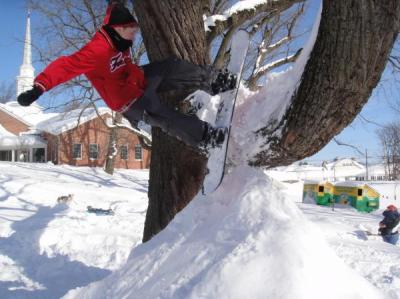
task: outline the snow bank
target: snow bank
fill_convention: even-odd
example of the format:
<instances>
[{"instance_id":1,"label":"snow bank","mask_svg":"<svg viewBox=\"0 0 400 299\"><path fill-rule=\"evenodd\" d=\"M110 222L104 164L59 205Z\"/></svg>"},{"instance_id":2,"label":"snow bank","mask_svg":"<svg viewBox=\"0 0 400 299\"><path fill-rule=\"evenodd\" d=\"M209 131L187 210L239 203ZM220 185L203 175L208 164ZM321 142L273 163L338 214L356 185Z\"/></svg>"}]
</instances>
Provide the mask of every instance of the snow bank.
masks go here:
<instances>
[{"instance_id":1,"label":"snow bank","mask_svg":"<svg viewBox=\"0 0 400 299\"><path fill-rule=\"evenodd\" d=\"M306 220L293 202L287 200L282 192L282 186L265 175L262 171L243 166L237 168L225 178L222 186L212 195L206 198L197 196L188 207L175 217L168 227L148 242L137 247L132 251L127 264L100 282L93 283L87 287L70 291L63 299L80 298L172 298L176 299L191 298L278 298L282 299L303 298L383 298L375 288L343 263L328 246L318 230Z\"/></svg>"},{"instance_id":2,"label":"snow bank","mask_svg":"<svg viewBox=\"0 0 400 299\"><path fill-rule=\"evenodd\" d=\"M277 126L284 115L291 102L293 94L298 87L307 62L314 45L318 32L322 7L321 5L308 40L294 65L286 71L279 73L272 73L268 75L265 83L259 92L254 93L242 88L235 111L233 122L229 154L235 164L241 163L241 161L249 161L257 153L268 148L268 144L265 144L265 139L260 137L254 133L260 129L269 126L271 129ZM274 133L279 137L280 131L279 130Z\"/></svg>"}]
</instances>

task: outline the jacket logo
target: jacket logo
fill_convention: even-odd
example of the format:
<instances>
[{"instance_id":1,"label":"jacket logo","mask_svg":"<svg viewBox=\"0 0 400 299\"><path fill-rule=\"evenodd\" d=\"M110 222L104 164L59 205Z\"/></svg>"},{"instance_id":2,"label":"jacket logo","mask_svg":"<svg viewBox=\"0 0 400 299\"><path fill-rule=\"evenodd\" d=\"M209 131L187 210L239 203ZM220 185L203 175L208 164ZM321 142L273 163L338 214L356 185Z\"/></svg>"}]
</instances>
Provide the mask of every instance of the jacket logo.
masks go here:
<instances>
[{"instance_id":1,"label":"jacket logo","mask_svg":"<svg viewBox=\"0 0 400 299\"><path fill-rule=\"evenodd\" d=\"M110 63L110 71L113 72L119 68L125 65L126 65L125 61L124 57L125 58L122 52L119 52L118 54L111 58Z\"/></svg>"}]
</instances>

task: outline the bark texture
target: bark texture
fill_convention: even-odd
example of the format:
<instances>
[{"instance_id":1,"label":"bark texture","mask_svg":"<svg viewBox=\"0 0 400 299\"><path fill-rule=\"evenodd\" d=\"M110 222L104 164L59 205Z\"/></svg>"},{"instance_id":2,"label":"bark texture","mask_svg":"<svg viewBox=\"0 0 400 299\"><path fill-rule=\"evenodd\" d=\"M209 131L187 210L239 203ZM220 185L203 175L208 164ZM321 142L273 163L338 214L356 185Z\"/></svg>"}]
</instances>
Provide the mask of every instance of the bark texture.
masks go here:
<instances>
[{"instance_id":1,"label":"bark texture","mask_svg":"<svg viewBox=\"0 0 400 299\"><path fill-rule=\"evenodd\" d=\"M178 212L186 206L198 192L203 181L206 162L205 158L175 139L168 136L158 129L153 128L152 133L153 138L148 197L149 197L149 204L146 217L143 241L147 241L166 226ZM161 60L173 55L198 64L207 64L206 41L202 16L204 3L197 1L165 0L161 1L151 0L135 0L134 5L150 61ZM178 100L184 98L189 92L184 93L173 93L163 96L163 100L169 104L175 106Z\"/></svg>"},{"instance_id":2,"label":"bark texture","mask_svg":"<svg viewBox=\"0 0 400 299\"><path fill-rule=\"evenodd\" d=\"M113 127L111 127L109 137L109 142L107 151L107 155L105 165L105 172L112 175L113 174L115 169L114 164L115 166L115 160L117 153L117 147L116 149L118 138L118 127L117 125L121 122L122 118L122 114L118 113L116 113L116 114L113 118Z\"/></svg>"},{"instance_id":3,"label":"bark texture","mask_svg":"<svg viewBox=\"0 0 400 299\"><path fill-rule=\"evenodd\" d=\"M379 81L398 33L399 28L400 0L358 0L338 1L324 0L320 26L316 42L307 64L299 87L286 114L279 124L272 124L256 132L265 140L267 150L261 151L250 161L250 165L271 167L283 165L287 165L316 153L334 137L350 124L368 100L373 90ZM278 130L283 133L274 135Z\"/></svg>"}]
</instances>

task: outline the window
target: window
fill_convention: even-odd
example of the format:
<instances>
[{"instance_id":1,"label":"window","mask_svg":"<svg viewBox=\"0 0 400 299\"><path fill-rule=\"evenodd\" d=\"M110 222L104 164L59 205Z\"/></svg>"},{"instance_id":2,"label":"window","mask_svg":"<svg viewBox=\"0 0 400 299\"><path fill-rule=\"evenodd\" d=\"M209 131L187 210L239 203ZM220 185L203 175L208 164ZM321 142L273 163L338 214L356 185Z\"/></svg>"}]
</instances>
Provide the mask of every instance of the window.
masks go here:
<instances>
[{"instance_id":1,"label":"window","mask_svg":"<svg viewBox=\"0 0 400 299\"><path fill-rule=\"evenodd\" d=\"M358 196L362 196L363 192L363 190L362 189L358 189Z\"/></svg>"},{"instance_id":2,"label":"window","mask_svg":"<svg viewBox=\"0 0 400 299\"><path fill-rule=\"evenodd\" d=\"M99 149L99 148L98 144L90 144L89 147L89 158L93 160L98 159Z\"/></svg>"},{"instance_id":3,"label":"window","mask_svg":"<svg viewBox=\"0 0 400 299\"><path fill-rule=\"evenodd\" d=\"M73 144L73 159L81 159L82 157L82 152L81 148L82 148L81 144Z\"/></svg>"},{"instance_id":4,"label":"window","mask_svg":"<svg viewBox=\"0 0 400 299\"><path fill-rule=\"evenodd\" d=\"M45 149L43 148L34 148L33 151L33 162L45 162Z\"/></svg>"},{"instance_id":5,"label":"window","mask_svg":"<svg viewBox=\"0 0 400 299\"><path fill-rule=\"evenodd\" d=\"M136 145L135 148L135 160L142 160L142 149L141 145Z\"/></svg>"},{"instance_id":6,"label":"window","mask_svg":"<svg viewBox=\"0 0 400 299\"><path fill-rule=\"evenodd\" d=\"M319 186L318 191L319 192L324 192L324 186Z\"/></svg>"},{"instance_id":7,"label":"window","mask_svg":"<svg viewBox=\"0 0 400 299\"><path fill-rule=\"evenodd\" d=\"M12 151L10 150L6 150L4 151L0 151L0 161L12 161Z\"/></svg>"},{"instance_id":8,"label":"window","mask_svg":"<svg viewBox=\"0 0 400 299\"><path fill-rule=\"evenodd\" d=\"M127 145L123 145L121 146L120 147L120 159L123 160L128 160L128 147Z\"/></svg>"}]
</instances>

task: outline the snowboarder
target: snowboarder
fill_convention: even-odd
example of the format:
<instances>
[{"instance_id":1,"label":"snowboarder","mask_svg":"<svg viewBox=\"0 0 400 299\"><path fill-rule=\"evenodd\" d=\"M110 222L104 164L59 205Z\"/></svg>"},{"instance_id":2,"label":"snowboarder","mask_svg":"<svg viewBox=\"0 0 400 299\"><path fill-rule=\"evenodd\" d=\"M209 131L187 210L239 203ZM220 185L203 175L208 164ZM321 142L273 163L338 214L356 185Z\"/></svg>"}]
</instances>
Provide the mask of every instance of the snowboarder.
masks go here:
<instances>
[{"instance_id":1,"label":"snowboarder","mask_svg":"<svg viewBox=\"0 0 400 299\"><path fill-rule=\"evenodd\" d=\"M143 121L152 126L159 127L166 133L181 140L187 144L201 150L220 145L224 141L227 130L223 128L215 128L193 115L182 114L161 102L157 93L172 90L201 89L213 95L235 88L236 82L236 76L225 70L217 70L208 65L201 66L176 58L171 58L139 67L131 61L130 49L138 29L138 23L128 9L118 2L111 2L107 9L102 28L95 34L91 41L78 51L69 56L60 57L47 66L35 79L33 88L19 95L17 100L20 105L28 106L38 99L44 92L83 73L89 80L110 109L122 113L130 122L135 127L139 121Z\"/></svg>"},{"instance_id":2,"label":"snowboarder","mask_svg":"<svg viewBox=\"0 0 400 299\"><path fill-rule=\"evenodd\" d=\"M384 218L379 224L379 232L382 237L384 241L394 245L396 245L397 242L399 238L399 234L398 231L392 232L393 229L399 224L400 220L400 215L398 211L396 206L392 205L389 205L385 211L383 213Z\"/></svg>"}]
</instances>

